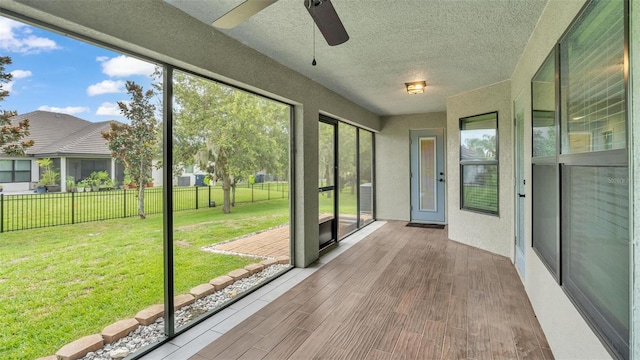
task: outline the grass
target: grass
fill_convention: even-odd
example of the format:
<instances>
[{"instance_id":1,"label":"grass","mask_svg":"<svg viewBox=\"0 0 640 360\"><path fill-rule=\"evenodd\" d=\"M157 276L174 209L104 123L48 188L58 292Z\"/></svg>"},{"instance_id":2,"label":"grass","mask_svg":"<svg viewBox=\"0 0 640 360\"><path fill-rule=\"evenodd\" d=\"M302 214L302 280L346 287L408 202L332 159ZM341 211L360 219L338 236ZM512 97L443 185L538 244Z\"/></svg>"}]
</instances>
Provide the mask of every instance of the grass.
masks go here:
<instances>
[{"instance_id":1,"label":"grass","mask_svg":"<svg viewBox=\"0 0 640 360\"><path fill-rule=\"evenodd\" d=\"M1 231L9 231L76 223L137 216L137 190L113 190L107 191L75 193L58 193L36 194L4 196L0 202L2 218ZM174 197L174 210L178 211L208 208L211 201L220 206L223 202L223 192L220 186L214 187L175 187L173 191ZM261 183L249 188L244 184L239 184L236 191L236 204L269 200L280 199L288 197L288 183ZM163 210L162 187L154 187L145 189L145 214L160 214Z\"/></svg>"},{"instance_id":2,"label":"grass","mask_svg":"<svg viewBox=\"0 0 640 360\"><path fill-rule=\"evenodd\" d=\"M30 359L52 354L65 344L89 334L100 333L104 327L118 320L134 316L140 310L154 304L163 302L163 272L162 215L153 215L144 220L129 218L4 233L0 244L0 359ZM242 257L209 253L200 250L201 247L288 222L288 199L280 199L272 201L239 205L232 209L232 214L222 215L220 207L174 213L174 240L181 243L175 246L175 293L180 294L199 284L255 261Z\"/></svg>"}]
</instances>

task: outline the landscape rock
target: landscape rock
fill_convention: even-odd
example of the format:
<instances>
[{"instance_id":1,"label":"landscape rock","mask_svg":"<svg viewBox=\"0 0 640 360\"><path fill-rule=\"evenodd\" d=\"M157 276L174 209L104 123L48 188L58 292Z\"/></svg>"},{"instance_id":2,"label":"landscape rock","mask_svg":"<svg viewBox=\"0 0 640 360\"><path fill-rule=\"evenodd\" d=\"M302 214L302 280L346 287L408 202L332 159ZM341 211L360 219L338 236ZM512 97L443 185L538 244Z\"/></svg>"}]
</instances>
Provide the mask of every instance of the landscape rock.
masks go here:
<instances>
[{"instance_id":1,"label":"landscape rock","mask_svg":"<svg viewBox=\"0 0 640 360\"><path fill-rule=\"evenodd\" d=\"M124 358L129 355L130 351L129 349L125 348L117 348L119 349L112 350L109 354L110 357L114 359L120 359Z\"/></svg>"}]
</instances>

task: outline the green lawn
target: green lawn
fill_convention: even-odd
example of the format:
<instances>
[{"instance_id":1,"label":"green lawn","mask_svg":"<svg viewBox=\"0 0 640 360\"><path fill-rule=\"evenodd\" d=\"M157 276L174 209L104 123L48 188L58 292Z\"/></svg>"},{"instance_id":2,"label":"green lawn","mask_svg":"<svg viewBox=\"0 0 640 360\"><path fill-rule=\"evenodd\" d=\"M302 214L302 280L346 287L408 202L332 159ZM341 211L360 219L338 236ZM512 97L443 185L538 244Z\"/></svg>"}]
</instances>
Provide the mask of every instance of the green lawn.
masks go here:
<instances>
[{"instance_id":1,"label":"green lawn","mask_svg":"<svg viewBox=\"0 0 640 360\"><path fill-rule=\"evenodd\" d=\"M118 320L134 316L139 310L163 301L162 215L153 215L145 220L130 218L3 233L0 240L0 359L30 359L55 353L63 345L80 337L100 332L105 326ZM232 209L232 214L223 215L220 207L174 213L174 240L180 244L175 246L175 294L187 292L191 288L234 269L240 268L256 260L234 256L214 254L201 251L200 247L289 222L288 199L279 199L271 201L239 205Z\"/></svg>"}]
</instances>

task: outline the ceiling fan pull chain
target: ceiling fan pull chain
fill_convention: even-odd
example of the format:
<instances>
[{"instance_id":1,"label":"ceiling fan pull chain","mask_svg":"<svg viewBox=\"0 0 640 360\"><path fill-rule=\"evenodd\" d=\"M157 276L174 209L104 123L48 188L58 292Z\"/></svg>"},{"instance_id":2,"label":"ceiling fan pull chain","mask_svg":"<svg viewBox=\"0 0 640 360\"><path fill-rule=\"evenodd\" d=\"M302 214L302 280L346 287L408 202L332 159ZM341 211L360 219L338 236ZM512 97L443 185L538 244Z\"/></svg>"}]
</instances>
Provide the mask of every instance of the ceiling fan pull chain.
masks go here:
<instances>
[{"instance_id":1,"label":"ceiling fan pull chain","mask_svg":"<svg viewBox=\"0 0 640 360\"><path fill-rule=\"evenodd\" d=\"M315 32L316 34L315 28L315 24L316 23L312 22L313 41L313 57L312 66L316 66L317 62L316 61L315 54L316 50L315 39Z\"/></svg>"}]
</instances>

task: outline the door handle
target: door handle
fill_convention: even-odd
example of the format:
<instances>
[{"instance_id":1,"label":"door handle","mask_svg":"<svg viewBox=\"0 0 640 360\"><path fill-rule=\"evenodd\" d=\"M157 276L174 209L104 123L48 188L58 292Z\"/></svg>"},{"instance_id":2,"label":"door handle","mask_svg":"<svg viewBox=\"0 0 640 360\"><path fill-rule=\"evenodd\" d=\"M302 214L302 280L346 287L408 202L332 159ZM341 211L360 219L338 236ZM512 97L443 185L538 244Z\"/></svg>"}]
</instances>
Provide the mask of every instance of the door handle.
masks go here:
<instances>
[{"instance_id":1,"label":"door handle","mask_svg":"<svg viewBox=\"0 0 640 360\"><path fill-rule=\"evenodd\" d=\"M525 194L519 193L518 192L518 196L521 198L525 198Z\"/></svg>"}]
</instances>

